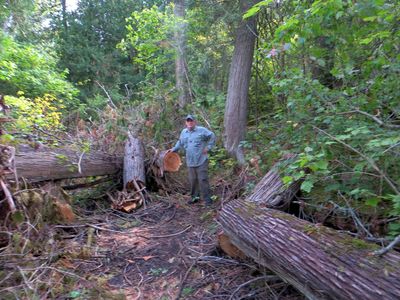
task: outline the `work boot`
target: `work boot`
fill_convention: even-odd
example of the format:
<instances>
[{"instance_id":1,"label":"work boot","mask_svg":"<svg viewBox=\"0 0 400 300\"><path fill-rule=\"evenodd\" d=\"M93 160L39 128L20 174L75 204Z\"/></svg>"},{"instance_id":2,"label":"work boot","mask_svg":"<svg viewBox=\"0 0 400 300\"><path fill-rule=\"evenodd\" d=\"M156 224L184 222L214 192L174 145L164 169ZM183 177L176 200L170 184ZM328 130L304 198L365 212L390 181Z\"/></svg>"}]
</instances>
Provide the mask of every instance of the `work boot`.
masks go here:
<instances>
[{"instance_id":1,"label":"work boot","mask_svg":"<svg viewBox=\"0 0 400 300\"><path fill-rule=\"evenodd\" d=\"M199 201L199 197L194 197L190 199L187 203L189 204L193 204Z\"/></svg>"}]
</instances>

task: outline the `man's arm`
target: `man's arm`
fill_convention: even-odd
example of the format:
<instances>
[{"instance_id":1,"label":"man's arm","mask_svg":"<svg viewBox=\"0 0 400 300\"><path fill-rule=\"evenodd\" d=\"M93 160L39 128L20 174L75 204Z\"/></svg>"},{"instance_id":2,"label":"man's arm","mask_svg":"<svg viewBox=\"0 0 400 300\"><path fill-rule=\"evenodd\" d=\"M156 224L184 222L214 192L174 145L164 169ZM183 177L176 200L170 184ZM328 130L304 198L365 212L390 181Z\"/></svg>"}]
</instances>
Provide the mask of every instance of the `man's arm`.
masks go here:
<instances>
[{"instance_id":1,"label":"man's arm","mask_svg":"<svg viewBox=\"0 0 400 300\"><path fill-rule=\"evenodd\" d=\"M207 129L207 141L208 139L207 145L204 150L203 152L206 153L214 147L215 143L215 134L211 131Z\"/></svg>"},{"instance_id":2,"label":"man's arm","mask_svg":"<svg viewBox=\"0 0 400 300\"><path fill-rule=\"evenodd\" d=\"M183 131L182 131L178 140L175 145L175 146L170 149L167 150L167 152L175 152L179 151L179 150L183 144L181 141L182 139Z\"/></svg>"},{"instance_id":3,"label":"man's arm","mask_svg":"<svg viewBox=\"0 0 400 300\"><path fill-rule=\"evenodd\" d=\"M176 152L179 151L180 147L181 149L181 143L180 138L176 143L174 147L170 149L170 153L172 150L172 152Z\"/></svg>"}]
</instances>

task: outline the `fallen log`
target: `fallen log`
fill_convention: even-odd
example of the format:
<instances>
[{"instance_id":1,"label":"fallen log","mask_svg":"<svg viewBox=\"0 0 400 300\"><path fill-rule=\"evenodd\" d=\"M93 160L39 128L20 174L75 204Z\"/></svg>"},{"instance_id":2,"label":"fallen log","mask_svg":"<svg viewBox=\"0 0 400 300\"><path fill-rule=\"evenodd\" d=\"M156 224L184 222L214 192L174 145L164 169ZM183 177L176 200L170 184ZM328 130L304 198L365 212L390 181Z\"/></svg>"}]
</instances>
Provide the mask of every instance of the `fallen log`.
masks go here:
<instances>
[{"instance_id":1,"label":"fallen log","mask_svg":"<svg viewBox=\"0 0 400 300\"><path fill-rule=\"evenodd\" d=\"M158 176L162 177L164 176L164 172L177 172L179 169L182 163L181 162L180 157L177 153L168 151L169 150L159 151L157 150L155 154L152 163L153 168L154 166L154 173Z\"/></svg>"},{"instance_id":2,"label":"fallen log","mask_svg":"<svg viewBox=\"0 0 400 300\"><path fill-rule=\"evenodd\" d=\"M182 193L186 190L180 179L176 176L172 176L171 173L178 172L182 164L181 159L178 153L167 151L169 150L160 150L153 147L152 148L154 152L151 159L147 162L146 169L147 170L146 177L149 181L149 187L160 192L178 192Z\"/></svg>"},{"instance_id":3,"label":"fallen log","mask_svg":"<svg viewBox=\"0 0 400 300\"><path fill-rule=\"evenodd\" d=\"M117 157L101 152L92 151L88 152L78 151L68 148L55 148L41 147L37 149L25 145L21 145L15 154L15 164L17 176L22 177L31 182L36 182L61 179L74 178L93 176L112 175L122 171L122 158ZM15 176L9 173L6 178L12 180Z\"/></svg>"},{"instance_id":4,"label":"fallen log","mask_svg":"<svg viewBox=\"0 0 400 300\"><path fill-rule=\"evenodd\" d=\"M232 201L224 206L220 212L218 219L225 232L230 238L232 243L247 255L260 264L270 269L283 279L290 283L310 299L400 299L400 254L392 250L380 258L371 254L377 246L335 231L329 228L298 219L294 216L269 208L261 207L255 203L240 199Z\"/></svg>"},{"instance_id":5,"label":"fallen log","mask_svg":"<svg viewBox=\"0 0 400 300\"><path fill-rule=\"evenodd\" d=\"M283 159L285 160L276 163L270 170L255 187L252 193L247 200L256 203L264 205L268 207L278 207L282 208L288 206L291 200L296 194L300 190L301 181L299 180L293 183L286 187L283 182L279 173L279 168L282 168L282 164L286 165L295 158L295 155L289 155Z\"/></svg>"}]
</instances>

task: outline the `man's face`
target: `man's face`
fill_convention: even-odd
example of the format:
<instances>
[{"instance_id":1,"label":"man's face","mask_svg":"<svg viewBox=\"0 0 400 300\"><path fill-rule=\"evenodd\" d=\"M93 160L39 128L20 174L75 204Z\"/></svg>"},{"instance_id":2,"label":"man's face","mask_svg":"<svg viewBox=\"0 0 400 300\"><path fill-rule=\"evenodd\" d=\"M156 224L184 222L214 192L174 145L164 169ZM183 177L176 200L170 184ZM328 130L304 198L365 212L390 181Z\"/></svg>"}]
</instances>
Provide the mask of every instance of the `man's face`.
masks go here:
<instances>
[{"instance_id":1,"label":"man's face","mask_svg":"<svg viewBox=\"0 0 400 300\"><path fill-rule=\"evenodd\" d=\"M191 131L192 130L194 129L196 125L196 121L195 121L191 119L187 119L185 123L187 129Z\"/></svg>"}]
</instances>

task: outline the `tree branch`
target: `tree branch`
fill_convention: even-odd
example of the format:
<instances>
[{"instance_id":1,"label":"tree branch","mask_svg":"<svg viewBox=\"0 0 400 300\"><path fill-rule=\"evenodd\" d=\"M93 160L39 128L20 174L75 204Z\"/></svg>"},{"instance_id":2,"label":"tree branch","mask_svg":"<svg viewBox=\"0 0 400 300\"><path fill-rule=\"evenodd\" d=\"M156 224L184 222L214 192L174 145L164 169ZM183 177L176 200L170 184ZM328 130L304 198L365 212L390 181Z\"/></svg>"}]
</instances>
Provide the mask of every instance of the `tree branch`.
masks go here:
<instances>
[{"instance_id":1,"label":"tree branch","mask_svg":"<svg viewBox=\"0 0 400 300\"><path fill-rule=\"evenodd\" d=\"M361 152L350 145L343 142L327 132L313 125L312 126L313 128L317 130L326 135L337 142L356 153L363 158L370 164L373 169L377 171L398 196L399 194L400 196L400 192L398 189L388 176L377 166L373 160Z\"/></svg>"},{"instance_id":2,"label":"tree branch","mask_svg":"<svg viewBox=\"0 0 400 300\"><path fill-rule=\"evenodd\" d=\"M108 99L109 104L115 109L117 108L115 104L113 102L111 97L105 88L104 85L102 85L99 81L95 80L95 82L105 93Z\"/></svg>"},{"instance_id":3,"label":"tree branch","mask_svg":"<svg viewBox=\"0 0 400 300\"><path fill-rule=\"evenodd\" d=\"M16 211L16 207L14 202L12 198L12 196L6 185L2 179L0 179L0 183L1 187L2 188L8 203L11 213L14 213Z\"/></svg>"},{"instance_id":4,"label":"tree branch","mask_svg":"<svg viewBox=\"0 0 400 300\"><path fill-rule=\"evenodd\" d=\"M389 245L379 250L373 252L372 254L378 256L380 256L386 253L393 248L394 248L394 246L400 242L400 235L398 235Z\"/></svg>"},{"instance_id":5,"label":"tree branch","mask_svg":"<svg viewBox=\"0 0 400 300\"><path fill-rule=\"evenodd\" d=\"M380 119L377 117L364 111L362 111L358 109L354 109L354 110L342 113L343 114L345 114L358 113L368 117L369 118L376 122L380 126L395 129L400 129L400 125L388 124L384 122Z\"/></svg>"}]
</instances>

